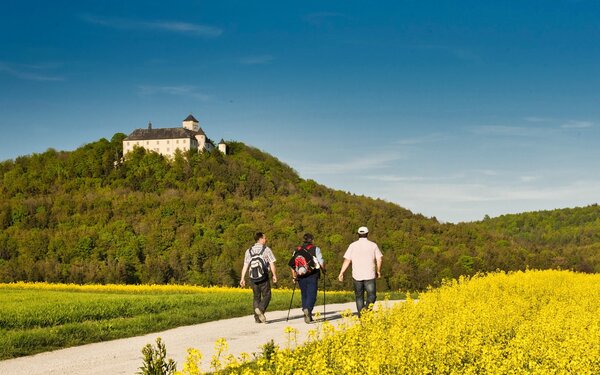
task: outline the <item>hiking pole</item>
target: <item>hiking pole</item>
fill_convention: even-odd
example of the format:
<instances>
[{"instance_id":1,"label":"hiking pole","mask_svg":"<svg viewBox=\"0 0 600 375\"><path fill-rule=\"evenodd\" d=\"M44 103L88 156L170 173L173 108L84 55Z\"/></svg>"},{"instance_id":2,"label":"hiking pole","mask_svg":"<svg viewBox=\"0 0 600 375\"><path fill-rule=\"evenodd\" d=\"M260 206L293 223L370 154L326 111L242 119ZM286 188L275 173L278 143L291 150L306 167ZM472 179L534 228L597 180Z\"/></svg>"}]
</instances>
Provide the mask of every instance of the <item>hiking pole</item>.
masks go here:
<instances>
[{"instance_id":1,"label":"hiking pole","mask_svg":"<svg viewBox=\"0 0 600 375\"><path fill-rule=\"evenodd\" d=\"M294 294L296 286L296 279L294 279L294 283L293 290L291 298L290 303L286 320L286 323L289 319L289 317L291 309L294 296Z\"/></svg>"},{"instance_id":2,"label":"hiking pole","mask_svg":"<svg viewBox=\"0 0 600 375\"><path fill-rule=\"evenodd\" d=\"M326 273L324 269L323 270L323 311L323 321L327 320L326 319Z\"/></svg>"}]
</instances>

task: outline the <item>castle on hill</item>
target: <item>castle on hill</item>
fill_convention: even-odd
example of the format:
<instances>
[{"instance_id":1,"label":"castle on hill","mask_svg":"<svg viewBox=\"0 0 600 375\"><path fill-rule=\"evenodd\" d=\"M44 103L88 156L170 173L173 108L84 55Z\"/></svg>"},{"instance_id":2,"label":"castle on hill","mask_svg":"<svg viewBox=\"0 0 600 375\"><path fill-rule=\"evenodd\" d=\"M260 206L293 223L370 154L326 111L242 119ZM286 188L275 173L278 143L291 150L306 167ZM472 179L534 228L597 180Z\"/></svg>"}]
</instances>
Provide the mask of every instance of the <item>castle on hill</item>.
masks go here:
<instances>
[{"instance_id":1,"label":"castle on hill","mask_svg":"<svg viewBox=\"0 0 600 375\"><path fill-rule=\"evenodd\" d=\"M210 151L216 148L213 141L209 139L204 131L200 128L198 120L191 114L182 121L182 127L174 128L159 128L153 129L151 121L148 125L147 129L136 129L123 140L123 156L132 151L136 147L141 147L149 151L153 151L170 158L174 157L176 150L184 152L191 150L196 150L199 152ZM216 147L222 153L226 155L227 147L222 138Z\"/></svg>"}]
</instances>

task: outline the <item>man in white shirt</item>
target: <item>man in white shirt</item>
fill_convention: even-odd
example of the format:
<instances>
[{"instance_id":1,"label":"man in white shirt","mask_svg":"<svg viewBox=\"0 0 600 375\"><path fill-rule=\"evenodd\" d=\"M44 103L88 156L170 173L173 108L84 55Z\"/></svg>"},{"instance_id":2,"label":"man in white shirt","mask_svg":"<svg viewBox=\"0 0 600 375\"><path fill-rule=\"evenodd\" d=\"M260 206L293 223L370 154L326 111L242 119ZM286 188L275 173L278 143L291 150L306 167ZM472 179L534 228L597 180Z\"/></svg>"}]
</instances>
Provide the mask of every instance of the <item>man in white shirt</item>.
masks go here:
<instances>
[{"instance_id":1,"label":"man in white shirt","mask_svg":"<svg viewBox=\"0 0 600 375\"><path fill-rule=\"evenodd\" d=\"M344 262L338 277L339 281L344 281L344 273L351 263L352 265L352 274L354 285L356 303L359 316L363 308L367 308L376 302L376 286L375 279L381 277L382 254L376 243L367 239L369 231L367 227L363 226L358 229L359 239L350 245L344 255ZM366 291L366 305L364 296Z\"/></svg>"},{"instance_id":2,"label":"man in white shirt","mask_svg":"<svg viewBox=\"0 0 600 375\"><path fill-rule=\"evenodd\" d=\"M247 271L252 271L253 258L261 258L264 268L262 277L258 280L253 280L251 275L251 284L253 292L253 304L255 321L258 323L266 323L266 318L264 314L271 300L271 285L269 279L269 274L268 269L271 269L273 283L277 283L276 269L275 264L276 259L271 249L265 245L267 238L265 234L261 232L257 232L254 237L256 242L252 247L245 252L244 263L241 273L240 286L246 287L245 276Z\"/></svg>"}]
</instances>

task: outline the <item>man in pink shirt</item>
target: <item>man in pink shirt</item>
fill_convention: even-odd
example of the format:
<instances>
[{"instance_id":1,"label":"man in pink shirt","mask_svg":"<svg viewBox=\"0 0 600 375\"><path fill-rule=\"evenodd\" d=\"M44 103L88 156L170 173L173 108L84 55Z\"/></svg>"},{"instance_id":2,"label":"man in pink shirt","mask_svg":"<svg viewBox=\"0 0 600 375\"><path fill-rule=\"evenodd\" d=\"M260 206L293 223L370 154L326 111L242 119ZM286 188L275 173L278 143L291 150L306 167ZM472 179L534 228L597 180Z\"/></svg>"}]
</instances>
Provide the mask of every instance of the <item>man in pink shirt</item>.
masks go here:
<instances>
[{"instance_id":1,"label":"man in pink shirt","mask_svg":"<svg viewBox=\"0 0 600 375\"><path fill-rule=\"evenodd\" d=\"M376 243L367 239L368 235L368 228L363 226L358 229L359 239L350 245L344 255L344 262L338 277L339 281L343 281L344 277L344 273L352 262L352 274L354 285L356 303L359 316L363 308L367 308L376 302L376 286L375 279L381 277L382 254ZM366 290L366 305L364 296Z\"/></svg>"}]
</instances>

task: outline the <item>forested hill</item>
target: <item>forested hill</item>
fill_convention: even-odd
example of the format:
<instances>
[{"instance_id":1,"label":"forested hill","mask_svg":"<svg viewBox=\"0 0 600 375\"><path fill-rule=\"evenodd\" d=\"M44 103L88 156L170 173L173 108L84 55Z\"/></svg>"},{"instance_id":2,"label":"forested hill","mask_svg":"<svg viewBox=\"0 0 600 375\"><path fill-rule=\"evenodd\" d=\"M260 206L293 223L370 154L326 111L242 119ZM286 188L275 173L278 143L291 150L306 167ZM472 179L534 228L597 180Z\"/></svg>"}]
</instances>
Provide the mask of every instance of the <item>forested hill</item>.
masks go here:
<instances>
[{"instance_id":1,"label":"forested hill","mask_svg":"<svg viewBox=\"0 0 600 375\"><path fill-rule=\"evenodd\" d=\"M506 215L491 219L487 219L473 225L501 236L508 236L517 244L529 250L532 255L536 257L536 265L540 268L573 268L585 272L600 272L600 208L597 203L586 207L571 208Z\"/></svg>"},{"instance_id":2,"label":"forested hill","mask_svg":"<svg viewBox=\"0 0 600 375\"><path fill-rule=\"evenodd\" d=\"M347 245L356 239L355 230L363 224L371 229L370 237L378 243L384 254L383 280L377 286L382 289L419 289L438 284L441 279L497 269L509 270L556 266L556 262L548 264L545 249L527 242L503 227L502 218L471 224L442 224L387 202L330 189L311 180L301 179L294 170L266 153L240 143L230 142L227 156L218 152L179 154L171 161L138 148L121 163L123 134L118 133L110 141L102 139L71 152L48 151L3 162L0 166L0 281L7 282L20 280L85 283L182 283L206 285L236 285L242 265L243 253L253 242L253 233L264 231L278 259L280 284L292 286L286 264L292 249L305 231L313 233L330 269L330 288L350 288L349 277L344 285L335 281ZM580 248L570 243L552 248L552 258L561 257L560 267L600 272L600 262L594 253L575 251Z\"/></svg>"}]
</instances>

